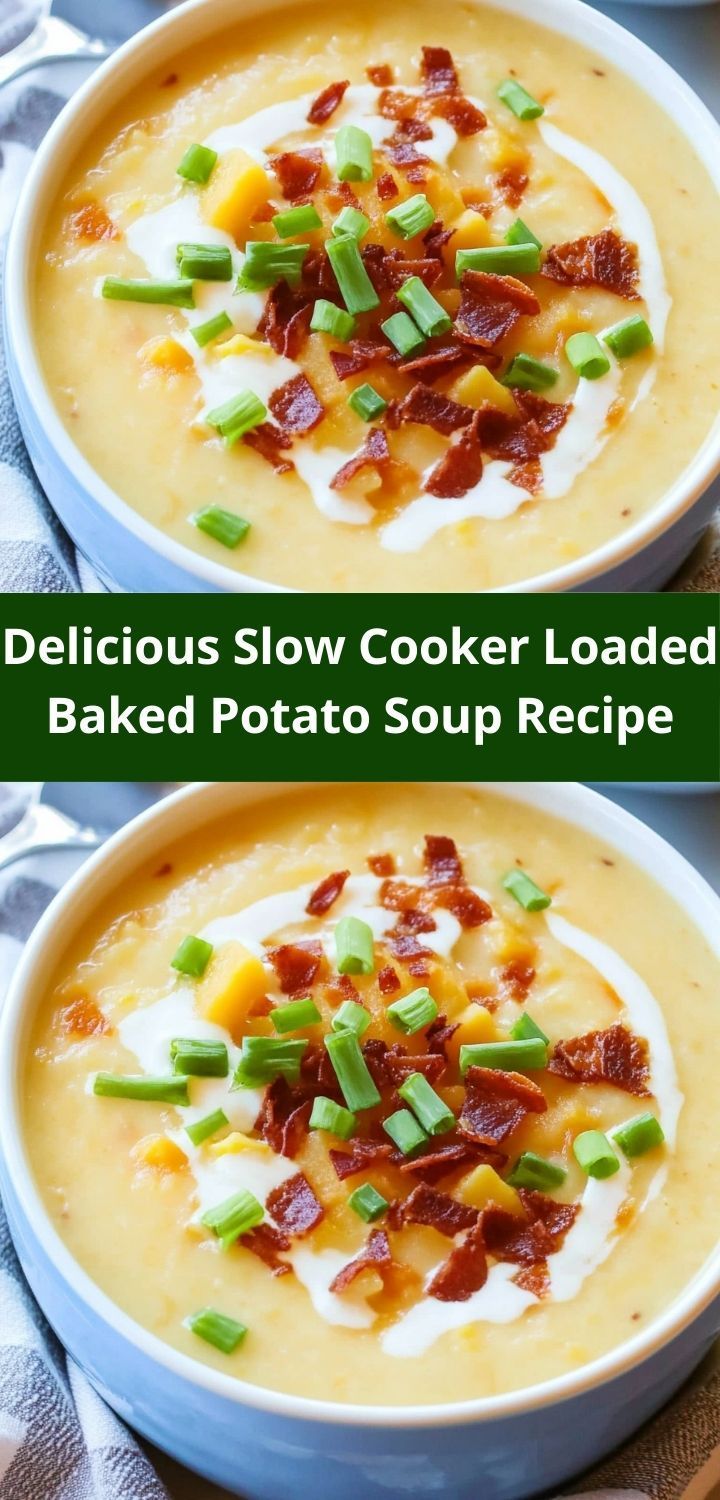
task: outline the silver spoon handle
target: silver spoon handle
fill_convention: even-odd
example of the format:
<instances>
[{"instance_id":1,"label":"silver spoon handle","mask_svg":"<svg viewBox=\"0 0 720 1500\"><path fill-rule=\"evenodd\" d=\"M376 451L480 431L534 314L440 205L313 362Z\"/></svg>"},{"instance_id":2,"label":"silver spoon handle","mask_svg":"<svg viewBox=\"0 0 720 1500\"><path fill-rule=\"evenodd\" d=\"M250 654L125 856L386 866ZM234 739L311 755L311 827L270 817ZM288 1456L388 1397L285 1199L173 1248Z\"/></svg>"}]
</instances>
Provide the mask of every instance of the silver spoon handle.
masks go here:
<instances>
[{"instance_id":1,"label":"silver spoon handle","mask_svg":"<svg viewBox=\"0 0 720 1500\"><path fill-rule=\"evenodd\" d=\"M89 37L69 23L50 14L41 18L31 33L22 43L0 58L0 87L14 80L33 67L49 62L60 61L64 59L102 58L108 55L110 50L104 42Z\"/></svg>"},{"instance_id":2,"label":"silver spoon handle","mask_svg":"<svg viewBox=\"0 0 720 1500\"><path fill-rule=\"evenodd\" d=\"M53 807L39 802L30 806L18 824L0 839L0 870L21 859L40 851L65 848L90 849L99 846L103 839L97 830L82 826Z\"/></svg>"}]
</instances>

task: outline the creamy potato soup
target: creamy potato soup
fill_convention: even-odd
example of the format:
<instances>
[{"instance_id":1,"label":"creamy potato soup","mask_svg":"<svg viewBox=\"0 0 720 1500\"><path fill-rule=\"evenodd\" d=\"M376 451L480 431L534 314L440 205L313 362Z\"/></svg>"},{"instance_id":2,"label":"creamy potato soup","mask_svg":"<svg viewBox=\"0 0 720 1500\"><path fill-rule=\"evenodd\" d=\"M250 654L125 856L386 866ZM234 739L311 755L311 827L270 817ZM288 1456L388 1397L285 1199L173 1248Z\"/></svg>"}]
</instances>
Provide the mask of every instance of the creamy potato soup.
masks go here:
<instances>
[{"instance_id":1,"label":"creamy potato soup","mask_svg":"<svg viewBox=\"0 0 720 1500\"><path fill-rule=\"evenodd\" d=\"M720 1167L720 1140L711 1114L718 1072L712 1018L719 967L694 924L653 881L597 838L500 796L442 786L314 789L241 810L155 857L94 914L49 977L27 1060L24 1127L33 1168L51 1219L74 1257L113 1300L152 1333L195 1359L262 1386L340 1402L399 1404L460 1400L512 1390L572 1371L638 1333L679 1293L717 1242L720 1201L708 1188Z\"/></svg>"},{"instance_id":2,"label":"creamy potato soup","mask_svg":"<svg viewBox=\"0 0 720 1500\"><path fill-rule=\"evenodd\" d=\"M36 333L48 381L68 431L104 481L169 537L256 579L304 590L484 589L526 580L583 557L649 512L692 459L718 412L716 299L708 299L720 229L719 197L689 143L654 101L602 58L520 17L458 2L444 8L399 0L390 8L313 6L263 16L162 66L92 136L49 208L35 295Z\"/></svg>"}]
</instances>

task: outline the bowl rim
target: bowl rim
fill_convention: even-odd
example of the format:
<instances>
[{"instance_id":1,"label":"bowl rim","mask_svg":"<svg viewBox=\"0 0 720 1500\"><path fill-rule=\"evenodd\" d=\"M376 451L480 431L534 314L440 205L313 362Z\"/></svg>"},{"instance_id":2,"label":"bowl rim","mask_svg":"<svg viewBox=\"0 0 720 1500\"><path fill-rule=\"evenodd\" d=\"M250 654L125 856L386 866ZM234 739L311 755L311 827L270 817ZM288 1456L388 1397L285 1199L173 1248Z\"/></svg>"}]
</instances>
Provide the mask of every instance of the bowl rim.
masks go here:
<instances>
[{"instance_id":1,"label":"bowl rim","mask_svg":"<svg viewBox=\"0 0 720 1500\"><path fill-rule=\"evenodd\" d=\"M445 1404L430 1403L405 1407L345 1404L270 1390L206 1366L162 1341L117 1306L75 1259L58 1234L42 1202L22 1140L22 1053L34 1008L25 1006L26 996L45 967L45 954L59 928L80 927L107 893L96 889L96 877L104 868L110 887L147 858L147 845L174 842L248 798L254 802L322 786L343 785L336 782L234 783L198 782L178 790L136 816L86 860L53 899L30 938L13 977L0 1017L0 1137L3 1166L25 1225L71 1293L106 1326L154 1364L165 1368L176 1378L238 1404L293 1419L345 1426L396 1428L443 1427L503 1419L576 1397L632 1370L682 1333L720 1295L720 1243L674 1300L645 1330L580 1369L521 1390ZM426 782L430 785L456 786L525 803L612 843L674 897L720 958L720 897L681 854L640 820L596 792L577 783L541 783ZM121 874L113 874L118 859L123 866Z\"/></svg>"},{"instance_id":2,"label":"bowl rim","mask_svg":"<svg viewBox=\"0 0 720 1500\"><path fill-rule=\"evenodd\" d=\"M150 553L211 589L227 592L287 593L299 590L239 572L190 549L141 516L104 481L76 446L60 416L49 390L34 337L31 242L46 202L54 200L54 186L68 164L62 160L65 138L97 96L99 109L117 79L124 80L123 93L130 91L129 74L148 73L156 53L182 50L196 24L208 38L214 33L214 18L230 11L230 0L187 0L137 33L97 68L65 105L37 151L21 193L10 230L5 267L5 323L11 383L24 393L41 427L43 437L71 479L91 502L150 549ZM720 192L720 123L679 74L652 49L618 23L580 0L545 0L541 21L535 16L533 0L489 0L496 9L528 17L546 29L568 35L606 57L647 93L654 81L657 98L704 165L711 180ZM585 586L638 555L684 516L704 494L720 471L720 413L690 462L655 506L624 532L576 560L534 576L483 592L556 592ZM252 13L257 0L242 0ZM231 10L237 16L237 0Z\"/></svg>"}]
</instances>

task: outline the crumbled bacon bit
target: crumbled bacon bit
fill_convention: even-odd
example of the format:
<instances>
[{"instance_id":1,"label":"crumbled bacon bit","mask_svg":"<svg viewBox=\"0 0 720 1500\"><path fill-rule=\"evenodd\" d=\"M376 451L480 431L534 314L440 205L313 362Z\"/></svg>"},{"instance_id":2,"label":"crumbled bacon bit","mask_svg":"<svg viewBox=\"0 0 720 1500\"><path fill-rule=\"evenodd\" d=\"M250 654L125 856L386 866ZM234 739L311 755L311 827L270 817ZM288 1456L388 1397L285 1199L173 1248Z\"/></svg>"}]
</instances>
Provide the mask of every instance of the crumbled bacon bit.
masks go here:
<instances>
[{"instance_id":1,"label":"crumbled bacon bit","mask_svg":"<svg viewBox=\"0 0 720 1500\"><path fill-rule=\"evenodd\" d=\"M304 374L299 373L273 392L269 399L270 411L282 428L286 431L298 434L305 434L317 426L324 416L324 408L310 383Z\"/></svg>"},{"instance_id":2,"label":"crumbled bacon bit","mask_svg":"<svg viewBox=\"0 0 720 1500\"><path fill-rule=\"evenodd\" d=\"M443 1301L466 1301L486 1283L488 1270L481 1222L477 1222L467 1233L461 1244L455 1247L446 1261L436 1273L427 1289L429 1295Z\"/></svg>"},{"instance_id":3,"label":"crumbled bacon bit","mask_svg":"<svg viewBox=\"0 0 720 1500\"><path fill-rule=\"evenodd\" d=\"M308 122L314 125L319 125L325 123L339 106L349 85L349 80L345 80L328 84L313 101L307 116Z\"/></svg>"},{"instance_id":4,"label":"crumbled bacon bit","mask_svg":"<svg viewBox=\"0 0 720 1500\"><path fill-rule=\"evenodd\" d=\"M393 136L385 145L385 149L393 165L404 171L408 181L425 181L424 167L430 164L429 158L417 151L414 141L398 129Z\"/></svg>"},{"instance_id":5,"label":"crumbled bacon bit","mask_svg":"<svg viewBox=\"0 0 720 1500\"><path fill-rule=\"evenodd\" d=\"M379 468L388 463L391 457L385 433L382 428L372 428L361 448L339 470L330 481L330 488L336 490L344 488L361 470L369 466Z\"/></svg>"},{"instance_id":6,"label":"crumbled bacon bit","mask_svg":"<svg viewBox=\"0 0 720 1500\"><path fill-rule=\"evenodd\" d=\"M424 864L427 875L428 883L431 887L462 884L465 878L462 863L454 840L448 836L436 835L426 835L424 841ZM459 408L467 412L468 408Z\"/></svg>"},{"instance_id":7,"label":"crumbled bacon bit","mask_svg":"<svg viewBox=\"0 0 720 1500\"><path fill-rule=\"evenodd\" d=\"M324 1216L324 1210L307 1179L303 1173L299 1172L282 1183L269 1194L266 1205L269 1214L283 1234L299 1237L307 1235L319 1224Z\"/></svg>"},{"instance_id":8,"label":"crumbled bacon bit","mask_svg":"<svg viewBox=\"0 0 720 1500\"><path fill-rule=\"evenodd\" d=\"M385 965L380 970L377 977L379 990L384 995L388 995L396 992L401 986L400 979L392 965Z\"/></svg>"},{"instance_id":9,"label":"crumbled bacon bit","mask_svg":"<svg viewBox=\"0 0 720 1500\"><path fill-rule=\"evenodd\" d=\"M377 1270L382 1274L394 1267L387 1235L384 1230L375 1229L371 1232L365 1246L357 1256L342 1268L331 1283L329 1290L333 1293L339 1293L347 1289L358 1276L366 1270Z\"/></svg>"},{"instance_id":10,"label":"crumbled bacon bit","mask_svg":"<svg viewBox=\"0 0 720 1500\"><path fill-rule=\"evenodd\" d=\"M336 1006L349 999L355 1002L359 1001L359 993L350 976L346 974L332 976L324 987L325 993L330 1003Z\"/></svg>"},{"instance_id":11,"label":"crumbled bacon bit","mask_svg":"<svg viewBox=\"0 0 720 1500\"><path fill-rule=\"evenodd\" d=\"M265 1221L240 1238L239 1244L259 1257L269 1268L274 1276L282 1276L291 1272L291 1266L280 1258L279 1252L288 1250L290 1246L290 1239L272 1224Z\"/></svg>"},{"instance_id":12,"label":"crumbled bacon bit","mask_svg":"<svg viewBox=\"0 0 720 1500\"><path fill-rule=\"evenodd\" d=\"M440 115L447 120L461 137L470 137L482 131L487 126L487 119L483 111L468 99L461 95L440 96L434 103L434 112Z\"/></svg>"},{"instance_id":13,"label":"crumbled bacon bit","mask_svg":"<svg viewBox=\"0 0 720 1500\"><path fill-rule=\"evenodd\" d=\"M270 164L279 182L284 196L292 202L310 195L318 183L323 167L323 157L320 149L305 148L294 151L289 151L272 158Z\"/></svg>"},{"instance_id":14,"label":"crumbled bacon bit","mask_svg":"<svg viewBox=\"0 0 720 1500\"><path fill-rule=\"evenodd\" d=\"M392 956L405 965L411 973L418 974L428 972L424 961L433 959L435 955L431 950L419 944L415 934L399 923L386 938L387 945ZM419 959L424 962L418 964Z\"/></svg>"},{"instance_id":15,"label":"crumbled bacon bit","mask_svg":"<svg viewBox=\"0 0 720 1500\"><path fill-rule=\"evenodd\" d=\"M386 877L395 873L395 857L390 853L381 853L368 856L367 863L370 870L378 877Z\"/></svg>"},{"instance_id":16,"label":"crumbled bacon bit","mask_svg":"<svg viewBox=\"0 0 720 1500\"><path fill-rule=\"evenodd\" d=\"M523 1121L529 1112L542 1113L547 1110L547 1102L540 1087L519 1073L471 1066L466 1075L466 1092L459 1128L462 1136L481 1145L500 1146Z\"/></svg>"},{"instance_id":17,"label":"crumbled bacon bit","mask_svg":"<svg viewBox=\"0 0 720 1500\"><path fill-rule=\"evenodd\" d=\"M443 435L449 435L454 431L469 425L473 418L473 409L456 402L446 395L428 389L420 383L413 386L397 407L396 417L399 423L416 423L429 426Z\"/></svg>"},{"instance_id":18,"label":"crumbled bacon bit","mask_svg":"<svg viewBox=\"0 0 720 1500\"><path fill-rule=\"evenodd\" d=\"M540 1261L530 1266L524 1266L513 1276L512 1281L521 1288L531 1293L540 1300L549 1294L550 1287L550 1276L546 1261Z\"/></svg>"},{"instance_id":19,"label":"crumbled bacon bit","mask_svg":"<svg viewBox=\"0 0 720 1500\"><path fill-rule=\"evenodd\" d=\"M459 1202L447 1194L437 1190L424 1183L420 1183L410 1194L402 1206L402 1218L404 1223L415 1223L434 1228L440 1233L452 1238L458 1233L475 1225L479 1217L477 1209Z\"/></svg>"},{"instance_id":20,"label":"crumbled bacon bit","mask_svg":"<svg viewBox=\"0 0 720 1500\"><path fill-rule=\"evenodd\" d=\"M311 1104L296 1090L292 1089L284 1078L278 1076L266 1090L260 1110L254 1125L255 1129L276 1154L280 1154L292 1159L296 1156L307 1133Z\"/></svg>"},{"instance_id":21,"label":"crumbled bacon bit","mask_svg":"<svg viewBox=\"0 0 720 1500\"><path fill-rule=\"evenodd\" d=\"M423 893L419 887L408 883L400 879L389 878L383 881L378 894L378 902L384 909L406 913L417 907Z\"/></svg>"},{"instance_id":22,"label":"crumbled bacon bit","mask_svg":"<svg viewBox=\"0 0 720 1500\"><path fill-rule=\"evenodd\" d=\"M432 96L454 94L459 91L459 82L452 56L446 48L435 46L428 47L424 46L422 50L421 75L425 94Z\"/></svg>"},{"instance_id":23,"label":"crumbled bacon bit","mask_svg":"<svg viewBox=\"0 0 720 1500\"><path fill-rule=\"evenodd\" d=\"M423 244L428 255L442 260L443 247L449 242L455 232L454 230L445 228L441 220L436 220L430 227L423 236Z\"/></svg>"},{"instance_id":24,"label":"crumbled bacon bit","mask_svg":"<svg viewBox=\"0 0 720 1500\"><path fill-rule=\"evenodd\" d=\"M380 359L387 358L389 351L387 347L380 344L367 341L351 340L347 350L331 350L329 356L331 362L337 378L342 381L363 371L372 363Z\"/></svg>"},{"instance_id":25,"label":"crumbled bacon bit","mask_svg":"<svg viewBox=\"0 0 720 1500\"><path fill-rule=\"evenodd\" d=\"M533 965L525 959L516 958L503 966L500 972L500 983L502 991L514 1000L520 1002L525 999L535 978L536 971Z\"/></svg>"},{"instance_id":26,"label":"crumbled bacon bit","mask_svg":"<svg viewBox=\"0 0 720 1500\"><path fill-rule=\"evenodd\" d=\"M323 953L321 943L313 940L303 940L280 945L270 949L267 956L277 976L282 992L286 994L293 994L311 987L318 975L323 961Z\"/></svg>"},{"instance_id":27,"label":"crumbled bacon bit","mask_svg":"<svg viewBox=\"0 0 720 1500\"><path fill-rule=\"evenodd\" d=\"M508 166L495 176L494 182L497 194L503 203L512 208L518 208L528 186L529 178L528 174L519 164L515 163Z\"/></svg>"},{"instance_id":28,"label":"crumbled bacon bit","mask_svg":"<svg viewBox=\"0 0 720 1500\"><path fill-rule=\"evenodd\" d=\"M578 1204L560 1204L540 1193L521 1190L520 1197L527 1217L523 1219L495 1205L490 1206L482 1212L482 1227L487 1250L498 1260L515 1262L528 1266L544 1262L548 1256L560 1247L578 1212Z\"/></svg>"},{"instance_id":29,"label":"crumbled bacon bit","mask_svg":"<svg viewBox=\"0 0 720 1500\"><path fill-rule=\"evenodd\" d=\"M377 100L377 112L385 118L397 121L409 121L415 117L418 106L417 96L406 93L402 89L385 87Z\"/></svg>"},{"instance_id":30,"label":"crumbled bacon bit","mask_svg":"<svg viewBox=\"0 0 720 1500\"><path fill-rule=\"evenodd\" d=\"M442 265L435 257L429 257L412 260L404 258L395 259L388 255L384 267L387 283L393 290L399 289L407 279L414 276L419 278L427 288L432 287L442 274Z\"/></svg>"},{"instance_id":31,"label":"crumbled bacon bit","mask_svg":"<svg viewBox=\"0 0 720 1500\"><path fill-rule=\"evenodd\" d=\"M649 1094L648 1046L646 1040L638 1037L620 1022L605 1030L596 1030L557 1044L548 1065L549 1071L571 1081L585 1083L607 1083L639 1097Z\"/></svg>"},{"instance_id":32,"label":"crumbled bacon bit","mask_svg":"<svg viewBox=\"0 0 720 1500\"><path fill-rule=\"evenodd\" d=\"M369 65L366 69L366 74L371 82L377 87L384 88L392 84L393 80L393 70L389 64L384 63L377 65Z\"/></svg>"},{"instance_id":33,"label":"crumbled bacon bit","mask_svg":"<svg viewBox=\"0 0 720 1500\"><path fill-rule=\"evenodd\" d=\"M539 460L535 459L515 466L507 476L508 482L524 490L529 494L535 496L543 489L543 472Z\"/></svg>"},{"instance_id":34,"label":"crumbled bacon bit","mask_svg":"<svg viewBox=\"0 0 720 1500\"><path fill-rule=\"evenodd\" d=\"M398 196L399 189L393 176L390 172L385 172L378 177L376 184L376 190L379 201L388 201Z\"/></svg>"},{"instance_id":35,"label":"crumbled bacon bit","mask_svg":"<svg viewBox=\"0 0 720 1500\"><path fill-rule=\"evenodd\" d=\"M328 1053L324 1045L311 1045L306 1049L301 1062L301 1078L303 1087L309 1090L313 1097L319 1093L341 1101L341 1096L336 1076Z\"/></svg>"},{"instance_id":36,"label":"crumbled bacon bit","mask_svg":"<svg viewBox=\"0 0 720 1500\"><path fill-rule=\"evenodd\" d=\"M67 1006L62 1009L59 1015L59 1022L62 1031L68 1034L86 1037L107 1034L113 1029L98 1005L90 996L82 994L78 996Z\"/></svg>"},{"instance_id":37,"label":"crumbled bacon bit","mask_svg":"<svg viewBox=\"0 0 720 1500\"><path fill-rule=\"evenodd\" d=\"M438 1082L446 1070L446 1059L439 1051L426 1054L408 1054L401 1045L395 1044L387 1050L384 1060L384 1068L391 1081L398 1085L414 1073L420 1072L432 1083Z\"/></svg>"},{"instance_id":38,"label":"crumbled bacon bit","mask_svg":"<svg viewBox=\"0 0 720 1500\"><path fill-rule=\"evenodd\" d=\"M348 1150L329 1149L329 1156L338 1178L343 1180L365 1170L380 1161L386 1160L391 1154L392 1148L389 1143L352 1138L348 1144Z\"/></svg>"},{"instance_id":39,"label":"crumbled bacon bit","mask_svg":"<svg viewBox=\"0 0 720 1500\"><path fill-rule=\"evenodd\" d=\"M430 384L447 374L461 364L466 364L472 357L468 350L449 344L408 359L403 359L399 356L390 355L390 363L396 364L403 374L417 376L423 383ZM439 266L440 262L434 262Z\"/></svg>"},{"instance_id":40,"label":"crumbled bacon bit","mask_svg":"<svg viewBox=\"0 0 720 1500\"><path fill-rule=\"evenodd\" d=\"M411 1174L431 1184L440 1180L449 1173L473 1162L487 1162L497 1166L503 1165L506 1159L503 1153L466 1141L451 1141L435 1145L432 1150L419 1157L398 1161L399 1171L405 1175Z\"/></svg>"},{"instance_id":41,"label":"crumbled bacon bit","mask_svg":"<svg viewBox=\"0 0 720 1500\"><path fill-rule=\"evenodd\" d=\"M423 485L425 491L439 498L452 498L464 496L479 483L483 472L483 463L480 436L481 413L477 412L469 426L462 431L458 440L450 445L446 452L432 470Z\"/></svg>"},{"instance_id":42,"label":"crumbled bacon bit","mask_svg":"<svg viewBox=\"0 0 720 1500\"><path fill-rule=\"evenodd\" d=\"M276 425L266 422L244 435L243 442L253 449L273 467L276 473L280 474L293 471L294 465L282 450L287 450L291 445L291 436Z\"/></svg>"},{"instance_id":43,"label":"crumbled bacon bit","mask_svg":"<svg viewBox=\"0 0 720 1500\"><path fill-rule=\"evenodd\" d=\"M451 911L464 929L473 929L482 925L493 917L492 907L468 885L453 885L437 889L435 896L435 904Z\"/></svg>"},{"instance_id":44,"label":"crumbled bacon bit","mask_svg":"<svg viewBox=\"0 0 720 1500\"><path fill-rule=\"evenodd\" d=\"M515 419L490 407L481 408L483 448L492 456L522 462L535 459L552 447L559 431L567 420L572 408L571 404L551 403L535 393L515 390L513 394L520 417Z\"/></svg>"},{"instance_id":45,"label":"crumbled bacon bit","mask_svg":"<svg viewBox=\"0 0 720 1500\"><path fill-rule=\"evenodd\" d=\"M461 280L462 295L454 330L457 337L470 344L491 347L509 334L522 316L540 312L540 305L534 293L522 282L513 277L477 271L464 271Z\"/></svg>"},{"instance_id":46,"label":"crumbled bacon bit","mask_svg":"<svg viewBox=\"0 0 720 1500\"><path fill-rule=\"evenodd\" d=\"M277 212L277 208L269 200L254 209L252 214L251 223L256 224L269 222L274 217Z\"/></svg>"},{"instance_id":47,"label":"crumbled bacon bit","mask_svg":"<svg viewBox=\"0 0 720 1500\"><path fill-rule=\"evenodd\" d=\"M311 310L311 305L306 296L293 292L285 281L280 281L269 293L258 330L276 353L291 359L296 358L307 336Z\"/></svg>"},{"instance_id":48,"label":"crumbled bacon bit","mask_svg":"<svg viewBox=\"0 0 720 1500\"><path fill-rule=\"evenodd\" d=\"M311 303L320 296L331 300L337 298L337 283L326 251L323 247L311 250L304 260L302 271L303 297ZM347 195L343 194L344 201L350 201Z\"/></svg>"},{"instance_id":49,"label":"crumbled bacon bit","mask_svg":"<svg viewBox=\"0 0 720 1500\"><path fill-rule=\"evenodd\" d=\"M574 241L552 246L548 251L541 273L552 280L565 285L582 286L597 285L628 300L639 300L637 247L622 239L614 230L607 229L598 234L581 237Z\"/></svg>"},{"instance_id":50,"label":"crumbled bacon bit","mask_svg":"<svg viewBox=\"0 0 720 1500\"><path fill-rule=\"evenodd\" d=\"M446 1014L439 1014L428 1028L425 1034L426 1043L429 1051L446 1056L446 1047L458 1027L458 1023L448 1024Z\"/></svg>"},{"instance_id":51,"label":"crumbled bacon bit","mask_svg":"<svg viewBox=\"0 0 720 1500\"><path fill-rule=\"evenodd\" d=\"M319 882L312 892L305 909L310 916L322 916L330 909L341 893L350 874L349 869L332 873Z\"/></svg>"},{"instance_id":52,"label":"crumbled bacon bit","mask_svg":"<svg viewBox=\"0 0 720 1500\"><path fill-rule=\"evenodd\" d=\"M120 238L120 231L101 205L92 200L75 209L68 217L68 229L71 237L76 240L83 239L96 242Z\"/></svg>"}]
</instances>

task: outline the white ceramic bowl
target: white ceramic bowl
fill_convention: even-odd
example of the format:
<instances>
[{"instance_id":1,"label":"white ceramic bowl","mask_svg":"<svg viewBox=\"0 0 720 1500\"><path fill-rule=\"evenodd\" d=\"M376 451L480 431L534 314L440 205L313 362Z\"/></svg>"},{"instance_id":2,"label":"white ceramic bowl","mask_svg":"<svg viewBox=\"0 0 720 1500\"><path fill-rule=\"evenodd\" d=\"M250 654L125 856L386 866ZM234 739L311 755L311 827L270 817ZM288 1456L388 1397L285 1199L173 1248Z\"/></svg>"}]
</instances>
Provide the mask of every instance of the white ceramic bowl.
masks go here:
<instances>
[{"instance_id":1,"label":"white ceramic bowl","mask_svg":"<svg viewBox=\"0 0 720 1500\"><path fill-rule=\"evenodd\" d=\"M21 1064L48 971L92 912L152 854L174 840L288 787L270 784L212 784L182 789L135 820L92 856L52 903L28 944L0 1019L0 1183L16 1246L32 1289L57 1333L98 1391L127 1422L182 1462L248 1500L285 1500L292 1494L317 1500L388 1500L389 1495L454 1500L512 1500L557 1486L613 1449L670 1397L705 1353L720 1329L720 1246L670 1307L623 1345L580 1369L522 1391L449 1405L394 1407L339 1405L261 1389L193 1361L150 1334L115 1306L75 1261L58 1236L36 1189L22 1138ZM615 846L666 888L720 956L720 900L685 860L641 823L594 792L574 784L500 784L486 788L562 818Z\"/></svg>"},{"instance_id":2,"label":"white ceramic bowl","mask_svg":"<svg viewBox=\"0 0 720 1500\"><path fill-rule=\"evenodd\" d=\"M146 522L101 480L74 444L55 407L40 366L31 317L31 284L47 207L76 152L112 109L127 97L137 83L171 55L266 8L262 0L190 0L133 38L94 73L59 116L36 156L18 206L9 241L5 282L5 318L9 373L23 431L34 466L60 518L82 552L110 588L134 591L284 591L191 551ZM656 506L623 534L575 562L508 587L504 592L657 589L673 574L698 540L718 501L710 486L720 470L720 418L691 463ZM720 127L686 83L649 48L610 19L577 0L544 0L540 15L535 0L493 0L500 9L526 16L597 51L657 98L690 141L720 191Z\"/></svg>"}]
</instances>

